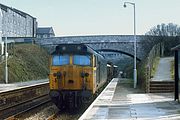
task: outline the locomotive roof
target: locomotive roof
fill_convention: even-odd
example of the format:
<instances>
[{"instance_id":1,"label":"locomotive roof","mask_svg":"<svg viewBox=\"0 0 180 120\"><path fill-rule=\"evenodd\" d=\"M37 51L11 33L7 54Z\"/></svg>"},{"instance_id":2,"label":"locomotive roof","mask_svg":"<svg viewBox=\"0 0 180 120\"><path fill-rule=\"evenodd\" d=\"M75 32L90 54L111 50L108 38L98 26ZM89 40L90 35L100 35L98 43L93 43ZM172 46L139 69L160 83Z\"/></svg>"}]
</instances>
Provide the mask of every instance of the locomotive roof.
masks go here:
<instances>
[{"instance_id":1,"label":"locomotive roof","mask_svg":"<svg viewBox=\"0 0 180 120\"><path fill-rule=\"evenodd\" d=\"M55 51L51 53L54 54L95 54L97 56L103 57L104 59L104 56L103 56L94 50L94 49L87 45L83 44L59 44L58 46L57 44Z\"/></svg>"}]
</instances>

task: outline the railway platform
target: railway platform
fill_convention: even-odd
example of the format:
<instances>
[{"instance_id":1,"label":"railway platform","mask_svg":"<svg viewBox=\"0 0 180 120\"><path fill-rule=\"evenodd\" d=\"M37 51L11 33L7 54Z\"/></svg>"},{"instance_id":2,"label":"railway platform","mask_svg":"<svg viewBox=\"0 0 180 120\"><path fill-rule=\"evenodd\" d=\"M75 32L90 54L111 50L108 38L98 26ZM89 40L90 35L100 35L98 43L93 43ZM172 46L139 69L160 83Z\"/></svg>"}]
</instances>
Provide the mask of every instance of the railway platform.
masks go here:
<instances>
[{"instance_id":1,"label":"railway platform","mask_svg":"<svg viewBox=\"0 0 180 120\"><path fill-rule=\"evenodd\" d=\"M122 120L179 120L180 118L180 103L174 101L174 94L172 93L144 93L139 89L134 89L133 87L133 83L129 81L131 80L126 79L122 79L114 78L108 85L95 100L83 114L79 119L80 120L106 120L110 119L111 120L115 119Z\"/></svg>"},{"instance_id":2,"label":"railway platform","mask_svg":"<svg viewBox=\"0 0 180 120\"><path fill-rule=\"evenodd\" d=\"M0 94L2 92L11 91L17 89L18 89L29 86L34 86L40 84L48 83L48 79L43 79L39 80L35 80L23 82L19 82L7 84L0 84Z\"/></svg>"}]
</instances>

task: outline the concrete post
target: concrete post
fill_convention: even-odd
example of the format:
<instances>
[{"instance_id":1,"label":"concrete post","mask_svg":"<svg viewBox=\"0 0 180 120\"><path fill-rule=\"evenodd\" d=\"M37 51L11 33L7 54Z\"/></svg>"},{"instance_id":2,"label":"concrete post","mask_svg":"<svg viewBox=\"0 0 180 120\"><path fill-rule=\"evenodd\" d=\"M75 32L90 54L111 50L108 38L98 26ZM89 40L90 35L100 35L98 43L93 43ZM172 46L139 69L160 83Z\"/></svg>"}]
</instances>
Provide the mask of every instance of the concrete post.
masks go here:
<instances>
[{"instance_id":1,"label":"concrete post","mask_svg":"<svg viewBox=\"0 0 180 120\"><path fill-rule=\"evenodd\" d=\"M161 42L161 57L165 56L164 55L164 42Z\"/></svg>"}]
</instances>

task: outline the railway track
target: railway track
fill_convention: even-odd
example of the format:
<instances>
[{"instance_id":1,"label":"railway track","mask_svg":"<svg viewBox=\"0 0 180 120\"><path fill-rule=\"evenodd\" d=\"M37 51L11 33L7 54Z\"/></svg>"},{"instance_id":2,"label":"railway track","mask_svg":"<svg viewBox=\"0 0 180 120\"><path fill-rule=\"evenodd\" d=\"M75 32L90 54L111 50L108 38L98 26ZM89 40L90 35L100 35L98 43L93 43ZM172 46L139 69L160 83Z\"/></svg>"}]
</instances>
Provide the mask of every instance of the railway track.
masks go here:
<instances>
[{"instance_id":1,"label":"railway track","mask_svg":"<svg viewBox=\"0 0 180 120\"><path fill-rule=\"evenodd\" d=\"M51 106L51 102L50 99L48 95L49 91L49 85L48 83L44 83L44 84L35 85L21 88L15 89L17 90L1 92L0 95L0 119L15 120L19 119L32 117L33 119L40 119L41 118L48 120L63 119L61 120L68 119L75 120L79 118L82 113L86 110L89 105L87 104L80 109L77 110L73 113L68 112L70 111L59 111L53 103ZM34 115L35 114L36 114L36 117L37 118L33 118ZM49 104L49 102L51 107L47 107Z\"/></svg>"},{"instance_id":2,"label":"railway track","mask_svg":"<svg viewBox=\"0 0 180 120\"><path fill-rule=\"evenodd\" d=\"M47 101L40 102L31 106L32 107L26 107L26 106L25 104L24 109L20 109L20 112L18 112L14 114L13 115L8 117L8 118L5 119L8 120L18 120L16 119L21 118L21 116L27 112L28 112L37 108L44 105L45 104L50 103L48 102L52 102L49 100L45 100Z\"/></svg>"},{"instance_id":3,"label":"railway track","mask_svg":"<svg viewBox=\"0 0 180 120\"><path fill-rule=\"evenodd\" d=\"M46 83L44 83L30 86L24 87L19 88L14 90L1 92L0 95L0 117L1 119L5 119L7 118L9 120L15 119L16 117L24 113L25 112L40 106L49 102L50 102L50 99L48 95L49 90L49 86L48 82Z\"/></svg>"}]
</instances>

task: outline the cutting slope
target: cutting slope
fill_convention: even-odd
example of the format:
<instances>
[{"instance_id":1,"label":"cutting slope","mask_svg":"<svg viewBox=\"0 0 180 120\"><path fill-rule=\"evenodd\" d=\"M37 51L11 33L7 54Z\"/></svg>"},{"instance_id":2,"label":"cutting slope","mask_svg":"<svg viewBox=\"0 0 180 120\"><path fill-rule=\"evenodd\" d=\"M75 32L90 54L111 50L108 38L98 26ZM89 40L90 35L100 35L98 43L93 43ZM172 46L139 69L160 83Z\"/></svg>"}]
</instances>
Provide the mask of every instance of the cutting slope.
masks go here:
<instances>
[{"instance_id":1,"label":"cutting slope","mask_svg":"<svg viewBox=\"0 0 180 120\"><path fill-rule=\"evenodd\" d=\"M12 52L14 51L13 55L11 55L8 61L9 75L9 82L25 81L39 79L47 78L48 70L48 55L47 51L40 47L36 45L28 44L16 44L14 47L14 49L11 49L11 53ZM4 80L4 76L5 70L4 63L0 64L0 82L2 83Z\"/></svg>"}]
</instances>

